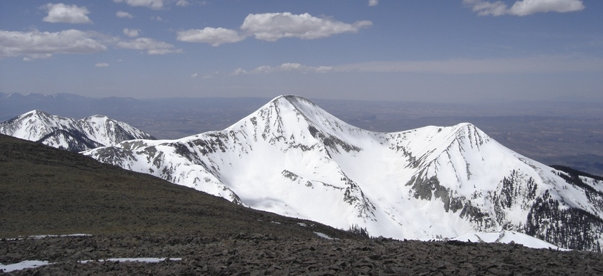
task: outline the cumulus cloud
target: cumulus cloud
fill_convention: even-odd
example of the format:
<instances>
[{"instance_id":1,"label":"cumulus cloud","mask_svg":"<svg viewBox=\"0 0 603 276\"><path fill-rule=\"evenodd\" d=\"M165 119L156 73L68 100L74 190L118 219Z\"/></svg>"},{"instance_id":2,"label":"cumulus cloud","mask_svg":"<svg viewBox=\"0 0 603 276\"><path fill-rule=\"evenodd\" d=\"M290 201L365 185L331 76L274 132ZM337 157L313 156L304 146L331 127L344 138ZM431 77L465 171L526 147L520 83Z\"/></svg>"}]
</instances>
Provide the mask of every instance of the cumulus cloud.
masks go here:
<instances>
[{"instance_id":1,"label":"cumulus cloud","mask_svg":"<svg viewBox=\"0 0 603 276\"><path fill-rule=\"evenodd\" d=\"M178 32L177 39L181 41L188 42L206 43L216 47L222 44L229 43L233 43L238 42L246 38L240 35L237 31L229 29L223 28L217 28L207 27L203 29L192 29Z\"/></svg>"},{"instance_id":2,"label":"cumulus cloud","mask_svg":"<svg viewBox=\"0 0 603 276\"><path fill-rule=\"evenodd\" d=\"M579 11L584 9L584 6L581 0L524 0L520 1L516 1L513 5L509 10L510 14L521 16L529 15L536 13L557 12L561 13Z\"/></svg>"},{"instance_id":3,"label":"cumulus cloud","mask_svg":"<svg viewBox=\"0 0 603 276\"><path fill-rule=\"evenodd\" d=\"M294 37L302 39L315 39L327 37L337 34L349 32L356 32L362 28L373 24L369 21L360 21L350 24L326 18L315 17L307 13L301 14L293 14L289 12L284 12L280 13L249 14L245 19L240 29L248 34L253 35L256 39L268 41L275 41L282 38Z\"/></svg>"},{"instance_id":4,"label":"cumulus cloud","mask_svg":"<svg viewBox=\"0 0 603 276\"><path fill-rule=\"evenodd\" d=\"M246 18L238 31L232 29L207 27L203 29L192 29L178 32L178 40L189 42L207 43L213 46L218 46L225 43L233 43L241 41L250 36L260 40L273 42L283 38L317 39L331 36L336 34L359 31L362 27L367 27L372 25L372 21L358 21L354 23L346 23L327 18L315 17L307 13L301 14L293 14L289 12L276 13L249 14Z\"/></svg>"},{"instance_id":5,"label":"cumulus cloud","mask_svg":"<svg viewBox=\"0 0 603 276\"><path fill-rule=\"evenodd\" d=\"M283 63L277 66L273 66L265 65L259 66L250 70L246 70L242 68L238 68L231 74L235 75L256 74L265 74L279 72L289 72L312 73L324 73L333 71L334 68L330 66L311 66L303 65L299 63Z\"/></svg>"},{"instance_id":6,"label":"cumulus cloud","mask_svg":"<svg viewBox=\"0 0 603 276\"><path fill-rule=\"evenodd\" d=\"M124 28L123 31L124 34L129 37L135 37L139 36L140 30L136 29L134 29Z\"/></svg>"},{"instance_id":7,"label":"cumulus cloud","mask_svg":"<svg viewBox=\"0 0 603 276\"><path fill-rule=\"evenodd\" d=\"M97 63L96 62L95 67L100 68L109 67L109 64L104 62L100 62L102 63Z\"/></svg>"},{"instance_id":8,"label":"cumulus cloud","mask_svg":"<svg viewBox=\"0 0 603 276\"><path fill-rule=\"evenodd\" d=\"M117 11L116 13L116 17L121 18L129 18L129 19L133 18L133 14L132 16L130 13L123 11Z\"/></svg>"},{"instance_id":9,"label":"cumulus cloud","mask_svg":"<svg viewBox=\"0 0 603 276\"><path fill-rule=\"evenodd\" d=\"M86 53L91 53L104 51L108 48L95 38L93 34L77 30L71 29L58 32L41 32L36 30L27 32L9 31L0 30L0 58L22 56L27 60L39 58L48 58L55 54Z\"/></svg>"},{"instance_id":10,"label":"cumulus cloud","mask_svg":"<svg viewBox=\"0 0 603 276\"><path fill-rule=\"evenodd\" d=\"M379 4L379 0L369 0L368 5L371 6L377 6Z\"/></svg>"},{"instance_id":11,"label":"cumulus cloud","mask_svg":"<svg viewBox=\"0 0 603 276\"><path fill-rule=\"evenodd\" d=\"M122 2L130 6L137 7L146 7L152 9L159 9L163 8L164 4L164 0L112 0L117 3L122 3Z\"/></svg>"},{"instance_id":12,"label":"cumulus cloud","mask_svg":"<svg viewBox=\"0 0 603 276\"><path fill-rule=\"evenodd\" d=\"M468 6L479 15L484 16L490 15L491 16L511 15L518 16L524 16L539 13L556 12L560 13L580 11L585 8L582 0L521 0L515 1L511 7L508 7L506 3L499 1L473 0L463 0L463 3Z\"/></svg>"},{"instance_id":13,"label":"cumulus cloud","mask_svg":"<svg viewBox=\"0 0 603 276\"><path fill-rule=\"evenodd\" d=\"M50 3L42 7L48 12L47 16L43 18L43 21L51 23L68 23L75 24L90 23L92 22L87 15L89 14L88 8L83 7L79 7L75 5L66 5L62 3L54 4Z\"/></svg>"},{"instance_id":14,"label":"cumulus cloud","mask_svg":"<svg viewBox=\"0 0 603 276\"><path fill-rule=\"evenodd\" d=\"M121 48L137 50L144 51L150 55L161 55L173 53L178 53L182 52L181 49L177 49L174 45L161 41L153 40L155 39L141 37L132 40L122 41L118 41L116 44L117 47Z\"/></svg>"}]
</instances>

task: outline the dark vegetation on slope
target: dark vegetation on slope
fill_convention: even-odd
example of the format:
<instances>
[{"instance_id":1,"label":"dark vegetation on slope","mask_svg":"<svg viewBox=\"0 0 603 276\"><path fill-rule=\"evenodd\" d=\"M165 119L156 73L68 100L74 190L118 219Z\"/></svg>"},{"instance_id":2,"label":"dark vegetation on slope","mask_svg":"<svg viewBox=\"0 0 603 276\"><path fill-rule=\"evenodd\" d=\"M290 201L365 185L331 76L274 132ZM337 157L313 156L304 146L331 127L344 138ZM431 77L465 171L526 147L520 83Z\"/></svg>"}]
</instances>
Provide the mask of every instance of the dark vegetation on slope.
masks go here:
<instances>
[{"instance_id":1,"label":"dark vegetation on slope","mask_svg":"<svg viewBox=\"0 0 603 276\"><path fill-rule=\"evenodd\" d=\"M555 168L555 169L563 171L569 174L570 178L569 179L581 182L583 181L579 180L579 176L584 176L592 178L598 180L603 181L603 176L599 176L591 174L578 170L566 166L558 165L551 165L551 167ZM568 180L568 178L565 179Z\"/></svg>"},{"instance_id":2,"label":"dark vegetation on slope","mask_svg":"<svg viewBox=\"0 0 603 276\"><path fill-rule=\"evenodd\" d=\"M99 163L91 158L2 135L0 141L0 238L27 235L85 233L93 234L198 232L205 236L215 236L235 234L242 232L260 233L288 237L315 237L314 230L336 237L349 239L355 235L315 223L305 223L314 225L312 229L300 227L297 223L302 221L241 207L222 199L181 186L175 185L151 176L128 171L112 166Z\"/></svg>"},{"instance_id":3,"label":"dark vegetation on slope","mask_svg":"<svg viewBox=\"0 0 603 276\"><path fill-rule=\"evenodd\" d=\"M35 259L51 261L54 265L13 272L26 275L37 273L41 275L98 274L102 275L149 274L229 275L243 273L262 274L339 274L343 275L374 274L402 275L407 274L495 274L499 275L524 274L573 274L590 275L603 273L603 259L601 254L575 251L569 252L530 249L517 245L439 242L397 241L389 239L367 239L312 222L293 219L241 207L222 199L169 183L153 177L116 168L76 154L5 136L0 136L0 263L6 264ZM77 261L117 257L169 257L183 259L154 264L101 262L78 263ZM61 237L9 239L13 237L37 234L65 234L88 233L91 237ZM320 239L314 231L338 238L334 240Z\"/></svg>"}]
</instances>

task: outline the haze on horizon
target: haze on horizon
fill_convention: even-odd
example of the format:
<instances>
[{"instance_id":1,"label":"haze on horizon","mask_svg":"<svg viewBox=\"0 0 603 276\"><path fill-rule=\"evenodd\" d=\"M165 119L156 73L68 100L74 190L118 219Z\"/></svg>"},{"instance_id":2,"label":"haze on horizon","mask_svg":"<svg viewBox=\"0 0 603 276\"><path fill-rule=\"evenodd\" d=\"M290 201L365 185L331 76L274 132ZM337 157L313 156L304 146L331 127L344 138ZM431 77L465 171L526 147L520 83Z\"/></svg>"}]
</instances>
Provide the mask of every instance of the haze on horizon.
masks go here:
<instances>
[{"instance_id":1,"label":"haze on horizon","mask_svg":"<svg viewBox=\"0 0 603 276\"><path fill-rule=\"evenodd\" d=\"M564 100L603 102L603 32L600 19L603 15L603 2L575 0L505 0L401 1L385 0L331 1L311 0L307 1L119 0L87 1L27 1L8 0L0 2L0 93L67 93L95 97L119 96L139 98L183 97L272 97L282 94L294 94L310 98L450 102Z\"/></svg>"}]
</instances>

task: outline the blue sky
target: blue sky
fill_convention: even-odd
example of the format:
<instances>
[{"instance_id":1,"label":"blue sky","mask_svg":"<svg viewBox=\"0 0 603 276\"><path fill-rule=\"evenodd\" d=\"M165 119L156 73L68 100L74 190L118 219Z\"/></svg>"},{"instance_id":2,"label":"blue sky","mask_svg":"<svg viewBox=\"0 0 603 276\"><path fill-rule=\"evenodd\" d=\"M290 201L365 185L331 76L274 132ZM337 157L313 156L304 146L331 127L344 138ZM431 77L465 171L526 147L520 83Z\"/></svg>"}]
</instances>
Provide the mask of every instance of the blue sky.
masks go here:
<instances>
[{"instance_id":1,"label":"blue sky","mask_svg":"<svg viewBox=\"0 0 603 276\"><path fill-rule=\"evenodd\" d=\"M122 96L142 98L157 97L228 97L249 96L270 97L282 94L296 94L313 98L340 98L409 101L451 102L548 100L559 101L603 101L603 1L561 0L519 0L497 1L475 0L417 1L381 0L282 0L278 1L232 0L143 0L41 1L3 0L0 4L0 93L70 93L93 97Z\"/></svg>"}]
</instances>

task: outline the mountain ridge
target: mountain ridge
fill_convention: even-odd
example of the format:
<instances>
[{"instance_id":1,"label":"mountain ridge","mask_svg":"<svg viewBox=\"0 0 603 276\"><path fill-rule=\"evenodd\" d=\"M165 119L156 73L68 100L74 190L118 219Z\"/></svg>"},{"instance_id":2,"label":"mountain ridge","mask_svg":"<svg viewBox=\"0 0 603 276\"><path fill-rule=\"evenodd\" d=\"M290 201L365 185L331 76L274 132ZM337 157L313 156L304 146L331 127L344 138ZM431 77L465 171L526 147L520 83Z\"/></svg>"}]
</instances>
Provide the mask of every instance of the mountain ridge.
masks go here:
<instances>
[{"instance_id":1,"label":"mountain ridge","mask_svg":"<svg viewBox=\"0 0 603 276\"><path fill-rule=\"evenodd\" d=\"M65 149L71 151L77 152L103 146L110 146L126 140L137 139L154 139L152 136L123 122L117 121L109 118L103 115L93 115L77 120L70 118L54 115L38 110L32 110L11 119L5 122L0 123L0 133L15 137L37 142L57 148Z\"/></svg>"},{"instance_id":2,"label":"mountain ridge","mask_svg":"<svg viewBox=\"0 0 603 276\"><path fill-rule=\"evenodd\" d=\"M567 181L560 176L564 173L527 158L508 149L470 123L463 123L450 127L432 126L390 133L371 132L350 125L338 119L306 99L293 96L279 96L224 130L207 132L174 140L149 141L145 140L127 141L111 147L100 148L83 153L98 160L140 172L149 173L175 183L207 192L253 208L317 221L343 229L358 226L367 230L370 235L417 239L451 238L472 232L497 232L503 230L517 231L551 242L559 247L600 251L603 227L603 195L597 192L603 184L599 180L586 181L593 191ZM575 219L582 221L583 228L575 226Z\"/></svg>"},{"instance_id":3,"label":"mountain ridge","mask_svg":"<svg viewBox=\"0 0 603 276\"><path fill-rule=\"evenodd\" d=\"M145 174L140 174L96 161L83 155L0 134L0 185L2 189L0 200L3 204L0 214L4 226L0 228L0 238L9 241L20 240L11 238L35 235L49 235L83 233L98 235L112 235L128 233L143 236L158 234L194 234L198 238L221 238L225 236L248 235L270 235L282 238L320 238L313 232L320 232L334 238L347 239L362 239L362 237L349 232L337 230L315 222L293 219L236 205L221 198L213 196ZM13 256L15 250L12 245L0 258L1 263Z\"/></svg>"}]
</instances>

